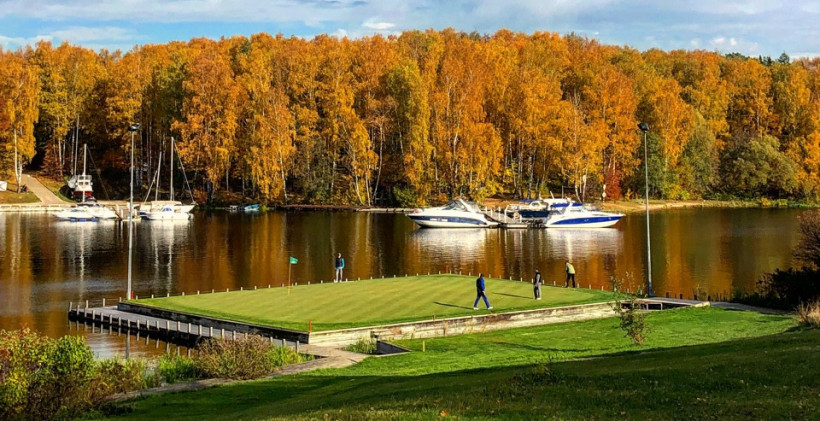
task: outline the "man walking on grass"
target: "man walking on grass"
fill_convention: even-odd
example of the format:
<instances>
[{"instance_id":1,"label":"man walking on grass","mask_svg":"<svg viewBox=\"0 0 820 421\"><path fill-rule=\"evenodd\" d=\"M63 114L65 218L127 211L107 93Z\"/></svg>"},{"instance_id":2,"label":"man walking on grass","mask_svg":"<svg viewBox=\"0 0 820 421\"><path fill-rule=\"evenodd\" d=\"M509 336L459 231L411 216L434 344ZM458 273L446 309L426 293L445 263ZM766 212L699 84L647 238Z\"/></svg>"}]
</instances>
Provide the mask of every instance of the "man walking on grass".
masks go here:
<instances>
[{"instance_id":1,"label":"man walking on grass","mask_svg":"<svg viewBox=\"0 0 820 421\"><path fill-rule=\"evenodd\" d=\"M565 283L565 287L566 289L569 285L570 279L572 282L572 287L576 289L575 273L575 269L573 265L571 264L569 260L567 260L566 263L566 273L567 275Z\"/></svg>"},{"instance_id":2,"label":"man walking on grass","mask_svg":"<svg viewBox=\"0 0 820 421\"><path fill-rule=\"evenodd\" d=\"M334 282L343 282L343 270L345 266L345 261L342 257L341 253L337 253L334 263L335 271L335 277Z\"/></svg>"},{"instance_id":3,"label":"man walking on grass","mask_svg":"<svg viewBox=\"0 0 820 421\"><path fill-rule=\"evenodd\" d=\"M537 300L541 300L541 289L542 279L540 271L536 268L534 277L533 282L533 288L534 298Z\"/></svg>"},{"instance_id":4,"label":"man walking on grass","mask_svg":"<svg viewBox=\"0 0 820 421\"><path fill-rule=\"evenodd\" d=\"M482 274L480 273L476 281L476 288L477 296L474 305L473 309L478 310L477 304L482 297L488 310L493 308L488 301L487 297L485 293L485 282Z\"/></svg>"}]
</instances>

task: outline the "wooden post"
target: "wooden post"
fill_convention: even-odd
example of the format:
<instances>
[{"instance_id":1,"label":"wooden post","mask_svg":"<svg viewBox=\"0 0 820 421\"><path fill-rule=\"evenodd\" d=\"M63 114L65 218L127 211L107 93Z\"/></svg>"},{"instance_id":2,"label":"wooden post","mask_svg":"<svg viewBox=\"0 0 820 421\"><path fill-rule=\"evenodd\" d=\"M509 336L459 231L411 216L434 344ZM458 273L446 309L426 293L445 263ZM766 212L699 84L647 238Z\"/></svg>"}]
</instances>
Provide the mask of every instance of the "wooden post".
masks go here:
<instances>
[{"instance_id":1,"label":"wooden post","mask_svg":"<svg viewBox=\"0 0 820 421\"><path fill-rule=\"evenodd\" d=\"M298 339L295 343L295 352L299 353L299 342Z\"/></svg>"},{"instance_id":2,"label":"wooden post","mask_svg":"<svg viewBox=\"0 0 820 421\"><path fill-rule=\"evenodd\" d=\"M102 298L102 307L105 307L106 305L106 299L104 298Z\"/></svg>"},{"instance_id":3,"label":"wooden post","mask_svg":"<svg viewBox=\"0 0 820 421\"><path fill-rule=\"evenodd\" d=\"M166 292L166 297L170 297L170 293L168 292Z\"/></svg>"},{"instance_id":4,"label":"wooden post","mask_svg":"<svg viewBox=\"0 0 820 421\"><path fill-rule=\"evenodd\" d=\"M198 325L198 336L202 337L202 325Z\"/></svg>"},{"instance_id":5,"label":"wooden post","mask_svg":"<svg viewBox=\"0 0 820 421\"><path fill-rule=\"evenodd\" d=\"M242 286L240 286L240 291L243 291L244 289L244 287Z\"/></svg>"},{"instance_id":6,"label":"wooden post","mask_svg":"<svg viewBox=\"0 0 820 421\"><path fill-rule=\"evenodd\" d=\"M225 330L226 329L222 328L220 334L220 339L225 339Z\"/></svg>"},{"instance_id":7,"label":"wooden post","mask_svg":"<svg viewBox=\"0 0 820 421\"><path fill-rule=\"evenodd\" d=\"M183 291L182 290L181 296L185 296L185 292Z\"/></svg>"},{"instance_id":8,"label":"wooden post","mask_svg":"<svg viewBox=\"0 0 820 421\"><path fill-rule=\"evenodd\" d=\"M154 298L154 294L151 294L151 299L153 299Z\"/></svg>"},{"instance_id":9,"label":"wooden post","mask_svg":"<svg viewBox=\"0 0 820 421\"><path fill-rule=\"evenodd\" d=\"M169 332L170 332L170 321L168 320L166 320L166 331Z\"/></svg>"},{"instance_id":10,"label":"wooden post","mask_svg":"<svg viewBox=\"0 0 820 421\"><path fill-rule=\"evenodd\" d=\"M196 295L200 295L200 290L197 290L196 293Z\"/></svg>"},{"instance_id":11,"label":"wooden post","mask_svg":"<svg viewBox=\"0 0 820 421\"><path fill-rule=\"evenodd\" d=\"M189 321L187 328L187 333L190 334L191 334L191 324Z\"/></svg>"},{"instance_id":12,"label":"wooden post","mask_svg":"<svg viewBox=\"0 0 820 421\"><path fill-rule=\"evenodd\" d=\"M232 331L232 340L234 340L235 342L236 338L236 331Z\"/></svg>"},{"instance_id":13,"label":"wooden post","mask_svg":"<svg viewBox=\"0 0 820 421\"><path fill-rule=\"evenodd\" d=\"M213 338L213 326L210 326L209 329L209 337L212 338Z\"/></svg>"},{"instance_id":14,"label":"wooden post","mask_svg":"<svg viewBox=\"0 0 820 421\"><path fill-rule=\"evenodd\" d=\"M88 300L85 300L85 309L87 310L89 307Z\"/></svg>"}]
</instances>

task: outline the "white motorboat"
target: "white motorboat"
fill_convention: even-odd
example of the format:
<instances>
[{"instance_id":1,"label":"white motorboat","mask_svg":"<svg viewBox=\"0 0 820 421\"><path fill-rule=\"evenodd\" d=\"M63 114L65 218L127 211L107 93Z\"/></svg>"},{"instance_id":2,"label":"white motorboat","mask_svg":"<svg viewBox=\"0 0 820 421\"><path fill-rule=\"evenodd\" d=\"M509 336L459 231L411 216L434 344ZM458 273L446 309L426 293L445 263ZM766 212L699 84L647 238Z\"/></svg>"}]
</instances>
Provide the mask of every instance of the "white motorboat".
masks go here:
<instances>
[{"instance_id":1,"label":"white motorboat","mask_svg":"<svg viewBox=\"0 0 820 421\"><path fill-rule=\"evenodd\" d=\"M160 220L187 220L192 218L193 214L183 210L184 206L177 206L166 204L158 209L149 211L141 214L142 218L149 221Z\"/></svg>"},{"instance_id":2,"label":"white motorboat","mask_svg":"<svg viewBox=\"0 0 820 421\"><path fill-rule=\"evenodd\" d=\"M601 228L610 227L616 224L625 214L621 214L604 212L590 210L584 207L582 203L573 203L554 212L548 217L543 220L543 225L548 228Z\"/></svg>"},{"instance_id":3,"label":"white motorboat","mask_svg":"<svg viewBox=\"0 0 820 421\"><path fill-rule=\"evenodd\" d=\"M76 222L81 221L92 221L96 222L100 219L94 215L90 212L84 207L72 207L53 213L52 215L59 220Z\"/></svg>"},{"instance_id":4,"label":"white motorboat","mask_svg":"<svg viewBox=\"0 0 820 421\"><path fill-rule=\"evenodd\" d=\"M95 217L102 219L119 219L119 215L113 210L106 206L96 203L90 202L86 202L78 205L78 207L84 209Z\"/></svg>"},{"instance_id":5,"label":"white motorboat","mask_svg":"<svg viewBox=\"0 0 820 421\"><path fill-rule=\"evenodd\" d=\"M454 199L445 206L422 209L415 209L408 217L421 227L428 228L467 228L494 227L499 224L479 211L478 207L473 203L465 201L461 199Z\"/></svg>"}]
</instances>

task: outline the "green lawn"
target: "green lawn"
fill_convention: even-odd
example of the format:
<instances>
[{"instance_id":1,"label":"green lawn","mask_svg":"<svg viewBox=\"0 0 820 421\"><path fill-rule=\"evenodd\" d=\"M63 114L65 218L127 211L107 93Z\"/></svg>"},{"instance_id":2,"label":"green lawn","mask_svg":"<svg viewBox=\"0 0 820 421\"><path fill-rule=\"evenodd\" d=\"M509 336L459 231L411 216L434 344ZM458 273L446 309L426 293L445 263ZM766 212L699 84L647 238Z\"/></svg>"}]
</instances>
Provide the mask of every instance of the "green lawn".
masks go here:
<instances>
[{"instance_id":1,"label":"green lawn","mask_svg":"<svg viewBox=\"0 0 820 421\"><path fill-rule=\"evenodd\" d=\"M375 419L440 419L447 416L462 419L710 419L813 419L820 410L820 331L799 329L791 317L712 309L694 308L653 313L647 317L652 331L645 346L635 347L624 337L616 318L602 319L468 335L401 342L416 352L385 358L371 358L353 367L243 383L206 390L152 397L121 406L125 419L227 420L314 419L370 420Z\"/></svg>"},{"instance_id":2,"label":"green lawn","mask_svg":"<svg viewBox=\"0 0 820 421\"><path fill-rule=\"evenodd\" d=\"M384 324L488 313L482 301L477 312L472 309L475 296L474 277L455 275L430 275L425 276L367 280L353 282L304 285L288 288L276 288L137 300L143 304L183 312L262 325L288 328L307 331L308 321L312 321L313 330L327 330ZM592 290L542 287L542 301L532 299L532 287L530 283L496 279L486 279L487 296L495 309L488 311L499 312L600 302L614 298L611 293Z\"/></svg>"}]
</instances>

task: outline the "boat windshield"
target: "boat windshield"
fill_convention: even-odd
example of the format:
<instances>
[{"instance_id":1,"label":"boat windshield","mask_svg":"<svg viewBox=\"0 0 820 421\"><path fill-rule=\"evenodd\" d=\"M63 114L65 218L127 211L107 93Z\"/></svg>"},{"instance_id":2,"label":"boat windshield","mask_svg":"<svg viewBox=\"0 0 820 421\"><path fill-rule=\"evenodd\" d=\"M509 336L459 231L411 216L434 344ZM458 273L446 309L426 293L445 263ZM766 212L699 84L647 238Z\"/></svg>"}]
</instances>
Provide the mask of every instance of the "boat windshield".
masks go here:
<instances>
[{"instance_id":1,"label":"boat windshield","mask_svg":"<svg viewBox=\"0 0 820 421\"><path fill-rule=\"evenodd\" d=\"M446 205L441 209L446 210L468 211L470 210L464 205L464 203L457 200L453 200Z\"/></svg>"}]
</instances>

